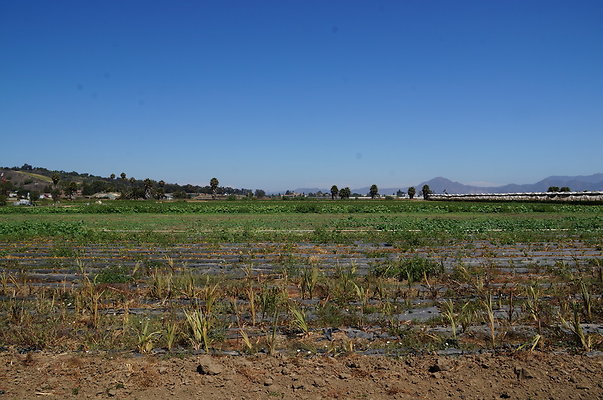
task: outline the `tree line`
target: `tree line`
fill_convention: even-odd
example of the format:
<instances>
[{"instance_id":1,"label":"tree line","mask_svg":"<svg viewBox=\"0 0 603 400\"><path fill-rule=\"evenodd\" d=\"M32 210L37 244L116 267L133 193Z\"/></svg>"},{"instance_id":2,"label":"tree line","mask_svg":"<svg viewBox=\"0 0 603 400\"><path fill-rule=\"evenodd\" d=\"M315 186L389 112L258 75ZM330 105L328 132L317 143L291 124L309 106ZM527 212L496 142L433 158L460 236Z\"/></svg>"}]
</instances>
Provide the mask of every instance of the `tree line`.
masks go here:
<instances>
[{"instance_id":1,"label":"tree line","mask_svg":"<svg viewBox=\"0 0 603 400\"><path fill-rule=\"evenodd\" d=\"M85 173L54 171L24 163L22 167L3 168L9 170L30 172L49 177L52 183L43 188L43 193L50 193L53 199L58 200L61 196L73 199L76 195L89 196L99 193L114 192L119 193L121 198L130 199L164 199L169 192L175 199L185 199L197 194L207 194L215 198L220 195L253 197L260 198L266 197L266 192L261 189L252 190L243 188L221 187L217 178L211 178L208 185L204 186L187 184L183 185L167 183L163 180L139 179L129 176L124 171L118 174L112 173L106 177L97 176ZM32 199L36 199L40 193L27 189L23 186L17 187L7 180L3 178L0 182L0 196L7 196L10 191L17 191L18 197L26 197L28 192ZM360 197L360 194L352 193L349 187L338 188L337 184L333 185L330 190L331 199L348 199L352 197ZM373 199L379 196L379 190L376 184L370 186L368 195ZM432 192L428 185L424 185L420 192L426 200ZM413 187L408 187L407 194L411 200L415 197L417 190ZM401 197L405 194L399 190L397 194Z\"/></svg>"},{"instance_id":2,"label":"tree line","mask_svg":"<svg viewBox=\"0 0 603 400\"><path fill-rule=\"evenodd\" d=\"M342 199L346 199L350 198L351 193L349 187L339 189L337 185L333 185L330 190L331 197L334 201L338 196ZM368 195L373 199L379 195L378 185L374 184L370 186ZM428 199L430 194L433 194L428 184L422 187L422 194L424 199ZM416 189L413 187L409 187L407 193L409 198L412 199L416 196ZM400 189L397 193L398 197L402 197L403 193Z\"/></svg>"},{"instance_id":3,"label":"tree line","mask_svg":"<svg viewBox=\"0 0 603 400\"><path fill-rule=\"evenodd\" d=\"M50 193L54 199L61 196L72 197L79 193L84 196L90 196L97 193L114 192L120 193L121 197L130 199L163 198L166 193L172 193L177 198L186 198L196 194L208 194L213 196L226 195L253 196L255 191L250 189L226 187L219 186L219 181L215 178L210 179L209 184L205 186L188 184L182 185L174 183L167 183L163 180L139 179L129 176L124 171L118 174L112 173L106 177L97 176L86 173L71 172L51 170L41 167L35 167L27 163L20 167L7 167L2 169L27 172L45 176L51 179L52 183L42 188L42 193ZM37 198L41 193L37 190L28 190L23 185L19 186L14 184L9 179L3 179L0 183L0 194L8 195L9 192L16 191L20 197L25 197L28 192L32 198ZM255 194L265 196L265 192L260 189L256 189Z\"/></svg>"}]
</instances>

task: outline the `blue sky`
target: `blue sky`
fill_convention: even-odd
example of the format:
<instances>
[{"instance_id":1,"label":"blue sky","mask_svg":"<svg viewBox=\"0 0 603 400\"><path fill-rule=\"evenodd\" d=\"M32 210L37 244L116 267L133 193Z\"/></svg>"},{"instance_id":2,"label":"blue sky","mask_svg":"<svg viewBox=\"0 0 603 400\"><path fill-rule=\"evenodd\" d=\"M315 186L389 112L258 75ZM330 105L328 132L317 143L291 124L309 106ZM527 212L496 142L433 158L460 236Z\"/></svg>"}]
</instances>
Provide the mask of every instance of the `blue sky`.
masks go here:
<instances>
[{"instance_id":1,"label":"blue sky","mask_svg":"<svg viewBox=\"0 0 603 400\"><path fill-rule=\"evenodd\" d=\"M428 1L217 1L0 1L0 165L10 166L28 163L53 169L73 170L106 176L111 173L183 183L205 184L215 175L223 185L274 190L300 187L361 186L402 187L441 175L465 183L486 182L492 184L533 182L550 175L586 175L603 171L603 1Z\"/></svg>"}]
</instances>

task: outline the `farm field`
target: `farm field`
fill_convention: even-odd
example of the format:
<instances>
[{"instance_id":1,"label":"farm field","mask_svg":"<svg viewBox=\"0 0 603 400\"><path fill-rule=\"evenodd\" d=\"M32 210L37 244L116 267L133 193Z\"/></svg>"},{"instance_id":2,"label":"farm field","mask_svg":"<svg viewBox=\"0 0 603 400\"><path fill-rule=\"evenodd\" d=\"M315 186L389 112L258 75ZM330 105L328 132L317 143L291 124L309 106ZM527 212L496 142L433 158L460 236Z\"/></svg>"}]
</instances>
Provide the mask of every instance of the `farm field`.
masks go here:
<instances>
[{"instance_id":1,"label":"farm field","mask_svg":"<svg viewBox=\"0 0 603 400\"><path fill-rule=\"evenodd\" d=\"M88 366L103 358L144 356L150 366L170 372L172 358L185 358L191 364L211 353L227 371L250 370L248 380L260 389L249 397L278 396L286 398L328 396L327 386L307 381L297 393L288 377L278 384L275 372L258 374L246 359L280 371L283 363L302 362L313 365L323 358L334 364L333 389L352 377L370 380L379 373L378 363L410 379L409 364L421 365L419 375L433 380L484 362L494 368L480 368L484 381L496 371L520 383L526 378L521 370L526 364L535 383L547 369L533 371L535 362L562 358L569 372L574 364L580 372L565 398L595 398L603 392L600 382L603 338L603 206L531 203L450 203L413 201L222 201L199 203L112 202L100 205L69 203L65 206L0 208L0 344L3 373L18 380L20 373L60 361L62 352ZM428 389L419 385L414 392L392 387L367 395L384 399L388 393L405 399L430 395ZM129 396L146 390L141 383L110 381L99 395L111 396L134 384ZM557 391L567 390L567 375L559 376ZM489 398L479 390L465 398ZM39 392L58 394L57 389L39 387ZM496 385L496 398L510 391ZM539 394L517 391L518 399ZM218 382L223 376L198 378ZM37 394L20 392L19 399ZM309 377L313 370L299 366ZM144 370L140 360L130 363ZM21 372L7 367L15 362ZM18 390L11 385L0 390Z\"/></svg>"}]
</instances>

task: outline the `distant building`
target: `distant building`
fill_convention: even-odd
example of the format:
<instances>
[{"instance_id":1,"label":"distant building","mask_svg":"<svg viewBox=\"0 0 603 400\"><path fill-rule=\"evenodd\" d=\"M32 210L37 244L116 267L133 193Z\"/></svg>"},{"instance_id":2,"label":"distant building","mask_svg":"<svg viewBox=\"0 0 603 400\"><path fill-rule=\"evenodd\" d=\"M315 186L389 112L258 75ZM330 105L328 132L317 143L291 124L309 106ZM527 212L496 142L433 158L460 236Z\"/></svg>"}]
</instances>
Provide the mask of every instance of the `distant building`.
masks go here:
<instances>
[{"instance_id":1,"label":"distant building","mask_svg":"<svg viewBox=\"0 0 603 400\"><path fill-rule=\"evenodd\" d=\"M109 192L105 193L103 192L99 192L101 193L97 193L91 196L92 198L101 199L115 200L119 198L121 195L120 193L114 192Z\"/></svg>"},{"instance_id":2,"label":"distant building","mask_svg":"<svg viewBox=\"0 0 603 400\"><path fill-rule=\"evenodd\" d=\"M281 196L284 198L290 198L301 197L305 197L305 195L304 193L300 193L287 191L286 193Z\"/></svg>"}]
</instances>

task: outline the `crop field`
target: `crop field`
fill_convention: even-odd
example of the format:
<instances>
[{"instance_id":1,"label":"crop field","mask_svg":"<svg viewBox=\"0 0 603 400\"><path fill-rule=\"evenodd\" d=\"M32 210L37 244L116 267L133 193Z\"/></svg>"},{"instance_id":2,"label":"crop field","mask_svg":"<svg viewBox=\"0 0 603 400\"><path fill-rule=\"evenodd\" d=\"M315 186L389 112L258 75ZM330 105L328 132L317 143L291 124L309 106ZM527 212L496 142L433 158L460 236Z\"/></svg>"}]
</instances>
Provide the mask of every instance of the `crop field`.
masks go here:
<instances>
[{"instance_id":1,"label":"crop field","mask_svg":"<svg viewBox=\"0 0 603 400\"><path fill-rule=\"evenodd\" d=\"M415 201L274 201L157 202L116 201L105 204L68 203L62 206L0 208L0 347L27 350L132 352L159 354L378 354L396 356L419 353L460 354L502 350L515 352L554 351L594 354L603 350L603 206L589 205L522 203L438 203Z\"/></svg>"}]
</instances>

